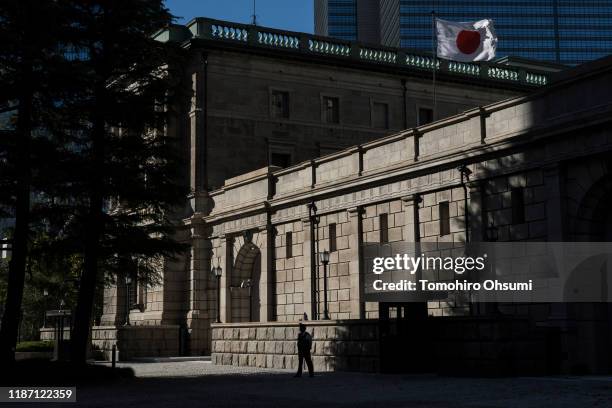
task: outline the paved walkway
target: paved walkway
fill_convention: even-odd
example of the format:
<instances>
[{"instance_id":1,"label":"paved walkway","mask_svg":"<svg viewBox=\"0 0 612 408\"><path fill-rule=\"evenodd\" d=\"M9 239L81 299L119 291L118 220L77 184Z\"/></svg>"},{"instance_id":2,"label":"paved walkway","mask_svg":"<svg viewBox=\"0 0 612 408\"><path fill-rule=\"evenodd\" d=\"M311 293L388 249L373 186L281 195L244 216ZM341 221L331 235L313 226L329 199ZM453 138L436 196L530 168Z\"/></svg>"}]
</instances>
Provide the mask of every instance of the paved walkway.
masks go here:
<instances>
[{"instance_id":1,"label":"paved walkway","mask_svg":"<svg viewBox=\"0 0 612 408\"><path fill-rule=\"evenodd\" d=\"M268 370L215 365L205 361L120 364L133 367L138 378L110 386L94 386L80 387L77 391L78 405L94 407L207 407L274 407L307 408L348 407L354 408L377 407L391 408L402 407L442 408L547 407L563 408L612 407L612 378L596 377L571 378L567 377L495 379L450 378L431 376L388 375L351 373L325 373L312 378L292 378L293 373L286 370Z\"/></svg>"}]
</instances>

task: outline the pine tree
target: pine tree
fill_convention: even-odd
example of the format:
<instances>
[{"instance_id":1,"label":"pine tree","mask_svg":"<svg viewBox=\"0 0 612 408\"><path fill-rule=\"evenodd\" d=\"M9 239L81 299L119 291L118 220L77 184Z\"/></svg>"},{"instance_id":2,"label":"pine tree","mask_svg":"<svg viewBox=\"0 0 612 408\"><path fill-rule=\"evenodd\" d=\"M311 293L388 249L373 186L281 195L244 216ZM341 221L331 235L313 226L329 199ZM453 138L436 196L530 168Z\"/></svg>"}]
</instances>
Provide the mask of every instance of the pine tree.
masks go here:
<instances>
[{"instance_id":1,"label":"pine tree","mask_svg":"<svg viewBox=\"0 0 612 408\"><path fill-rule=\"evenodd\" d=\"M72 335L72 360L76 363L85 363L96 287L103 274L112 278L126 273L125 265L139 266L137 279L151 283L159 279L159 261L185 248L171 237L175 227L168 216L186 194L186 187L178 181L181 164L176 140L166 135L165 126L172 112L173 100L181 94L179 48L174 45L155 41L151 34L170 23L171 16L160 1L120 0L112 1L73 2L71 9L74 13L74 46L86 54L78 64L74 82L81 88L79 96L65 106L81 127L74 130L76 145L73 165L80 170L72 173L65 200L74 204L74 215L66 226L66 236L78 237L83 257L83 267Z\"/></svg>"},{"instance_id":2,"label":"pine tree","mask_svg":"<svg viewBox=\"0 0 612 408\"><path fill-rule=\"evenodd\" d=\"M36 152L49 142L44 131L48 119L53 116L50 112L54 110L53 71L48 69L50 62L58 56L58 44L60 21L59 6L57 2L25 0L17 2L0 2L0 9L0 99L0 123L1 127L0 156L0 217L14 217L14 225L11 242L11 258L9 263L5 305L0 332L0 362L13 362L24 287L31 218L31 199L37 179L41 156L36 157Z\"/></svg>"},{"instance_id":3,"label":"pine tree","mask_svg":"<svg viewBox=\"0 0 612 408\"><path fill-rule=\"evenodd\" d=\"M0 210L15 218L11 259L4 316L0 333L0 358L10 361L13 357L28 256L43 274L53 275L55 269L40 267L40 258L70 260L66 266L81 276L72 337L72 361L85 363L94 301L104 281L112 282L132 270L137 270L136 279L144 283L159 282L160 262L186 248L173 239L174 227L171 215L187 192L181 177L182 159L175 139L166 135L165 128L177 98L182 98L181 50L178 46L155 41L150 35L171 22L171 17L161 1L127 0L82 2L74 0L0 2L0 34L4 40L0 49L0 122L3 126L0 155Z\"/></svg>"}]
</instances>

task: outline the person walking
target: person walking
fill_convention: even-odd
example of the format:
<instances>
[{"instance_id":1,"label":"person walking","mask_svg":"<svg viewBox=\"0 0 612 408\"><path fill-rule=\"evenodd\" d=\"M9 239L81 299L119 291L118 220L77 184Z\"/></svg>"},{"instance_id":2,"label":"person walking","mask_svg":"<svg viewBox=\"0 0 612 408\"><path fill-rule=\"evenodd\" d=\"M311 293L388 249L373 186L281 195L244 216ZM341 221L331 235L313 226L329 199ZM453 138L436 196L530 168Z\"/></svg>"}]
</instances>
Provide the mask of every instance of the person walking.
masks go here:
<instances>
[{"instance_id":1,"label":"person walking","mask_svg":"<svg viewBox=\"0 0 612 408\"><path fill-rule=\"evenodd\" d=\"M305 360L307 365L310 377L314 377L314 372L312 360L311 356L312 340L312 336L306 331L306 327L303 323L299 323L299 332L297 340L298 356L299 361L298 366L298 370L295 377L301 377L303 368L303 361Z\"/></svg>"}]
</instances>

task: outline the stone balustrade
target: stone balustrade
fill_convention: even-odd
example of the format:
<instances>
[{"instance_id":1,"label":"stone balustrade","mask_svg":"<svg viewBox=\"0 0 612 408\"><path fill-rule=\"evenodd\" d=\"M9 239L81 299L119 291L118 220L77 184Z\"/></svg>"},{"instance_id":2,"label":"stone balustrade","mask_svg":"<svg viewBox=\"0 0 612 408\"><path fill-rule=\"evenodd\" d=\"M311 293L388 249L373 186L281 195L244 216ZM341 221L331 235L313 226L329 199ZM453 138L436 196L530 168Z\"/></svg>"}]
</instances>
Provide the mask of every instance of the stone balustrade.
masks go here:
<instances>
[{"instance_id":1,"label":"stone balustrade","mask_svg":"<svg viewBox=\"0 0 612 408\"><path fill-rule=\"evenodd\" d=\"M199 17L192 20L185 26L175 25L156 33L155 38L161 41L175 41L180 42L192 39L214 40L245 45L300 53L323 58L340 58L378 65L400 67L411 70L422 71L431 71L435 65L438 72L456 77L474 78L475 76L485 80L535 87L546 85L549 81L549 73L532 69L518 68L492 62L467 63L455 62L434 58L430 53L391 47L364 45L357 42L269 28Z\"/></svg>"}]
</instances>

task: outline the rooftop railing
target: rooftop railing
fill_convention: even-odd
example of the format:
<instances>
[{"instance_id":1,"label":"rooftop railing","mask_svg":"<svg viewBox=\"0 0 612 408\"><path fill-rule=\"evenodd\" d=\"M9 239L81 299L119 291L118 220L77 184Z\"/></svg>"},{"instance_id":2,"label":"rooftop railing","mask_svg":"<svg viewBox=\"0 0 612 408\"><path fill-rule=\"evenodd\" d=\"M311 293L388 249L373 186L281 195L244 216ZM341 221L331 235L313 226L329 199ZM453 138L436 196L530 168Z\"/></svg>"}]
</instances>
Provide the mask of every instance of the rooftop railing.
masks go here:
<instances>
[{"instance_id":1,"label":"rooftop railing","mask_svg":"<svg viewBox=\"0 0 612 408\"><path fill-rule=\"evenodd\" d=\"M466 63L434 58L430 53L380 46L365 45L360 43L302 33L204 18L196 18L184 26L174 26L157 34L157 38L162 41L183 41L194 38L199 39L214 40L263 48L273 49L330 58L331 57L385 66L403 67L421 72L432 71L435 65L437 72L468 79L479 78L492 81L534 87L543 86L550 82L549 72L542 70L511 66L492 62Z\"/></svg>"}]
</instances>

